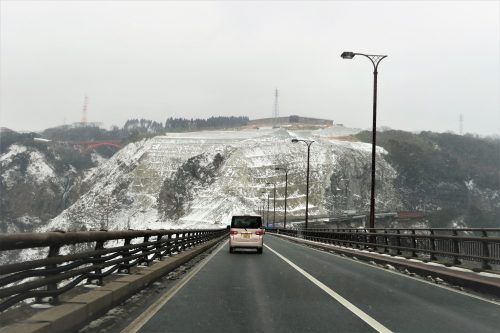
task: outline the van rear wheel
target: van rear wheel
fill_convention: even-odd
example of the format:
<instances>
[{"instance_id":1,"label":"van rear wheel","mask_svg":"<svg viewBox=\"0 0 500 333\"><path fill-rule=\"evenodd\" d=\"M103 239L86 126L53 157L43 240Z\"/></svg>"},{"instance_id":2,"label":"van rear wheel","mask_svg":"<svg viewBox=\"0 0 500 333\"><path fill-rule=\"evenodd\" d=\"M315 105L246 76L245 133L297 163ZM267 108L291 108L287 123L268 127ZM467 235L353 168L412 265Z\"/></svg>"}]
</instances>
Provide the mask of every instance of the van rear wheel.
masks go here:
<instances>
[{"instance_id":1,"label":"van rear wheel","mask_svg":"<svg viewBox=\"0 0 500 333\"><path fill-rule=\"evenodd\" d=\"M229 247L229 251L230 253L234 253L234 248L233 247Z\"/></svg>"},{"instance_id":2,"label":"van rear wheel","mask_svg":"<svg viewBox=\"0 0 500 333\"><path fill-rule=\"evenodd\" d=\"M262 254L263 252L263 248L258 248L257 251L258 254Z\"/></svg>"}]
</instances>

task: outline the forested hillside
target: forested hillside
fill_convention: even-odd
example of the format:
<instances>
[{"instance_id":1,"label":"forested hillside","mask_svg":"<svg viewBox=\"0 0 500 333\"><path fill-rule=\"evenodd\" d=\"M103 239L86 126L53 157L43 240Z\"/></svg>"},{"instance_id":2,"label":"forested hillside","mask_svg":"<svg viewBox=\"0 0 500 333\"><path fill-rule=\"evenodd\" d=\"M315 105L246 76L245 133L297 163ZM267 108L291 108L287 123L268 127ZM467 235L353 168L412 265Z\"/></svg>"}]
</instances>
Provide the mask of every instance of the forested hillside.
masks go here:
<instances>
[{"instance_id":1,"label":"forested hillside","mask_svg":"<svg viewBox=\"0 0 500 333\"><path fill-rule=\"evenodd\" d=\"M377 145L386 149L388 153L386 158L397 171L398 175L395 181L404 203L411 210L422 210L434 212L432 220L435 226L444 226L450 220L462 221L469 226L488 227L500 227L500 139L482 138L470 135L458 135L447 133L422 132L417 134L401 131L391 130L377 133ZM371 132L361 132L355 136L365 142L371 142Z\"/></svg>"}]
</instances>

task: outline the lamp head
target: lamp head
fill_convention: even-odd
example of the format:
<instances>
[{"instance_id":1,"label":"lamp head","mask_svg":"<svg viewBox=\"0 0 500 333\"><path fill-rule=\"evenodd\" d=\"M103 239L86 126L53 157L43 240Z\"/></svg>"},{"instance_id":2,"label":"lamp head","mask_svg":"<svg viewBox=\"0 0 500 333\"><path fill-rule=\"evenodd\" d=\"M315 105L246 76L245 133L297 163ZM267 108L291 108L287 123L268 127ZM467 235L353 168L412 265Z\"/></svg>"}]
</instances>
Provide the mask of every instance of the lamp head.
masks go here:
<instances>
[{"instance_id":1,"label":"lamp head","mask_svg":"<svg viewBox=\"0 0 500 333\"><path fill-rule=\"evenodd\" d=\"M295 138L290 141L293 143L297 143L299 140Z\"/></svg>"},{"instance_id":2,"label":"lamp head","mask_svg":"<svg viewBox=\"0 0 500 333\"><path fill-rule=\"evenodd\" d=\"M342 58L345 59L350 59L354 58L355 54L352 52L343 52L341 55Z\"/></svg>"}]
</instances>

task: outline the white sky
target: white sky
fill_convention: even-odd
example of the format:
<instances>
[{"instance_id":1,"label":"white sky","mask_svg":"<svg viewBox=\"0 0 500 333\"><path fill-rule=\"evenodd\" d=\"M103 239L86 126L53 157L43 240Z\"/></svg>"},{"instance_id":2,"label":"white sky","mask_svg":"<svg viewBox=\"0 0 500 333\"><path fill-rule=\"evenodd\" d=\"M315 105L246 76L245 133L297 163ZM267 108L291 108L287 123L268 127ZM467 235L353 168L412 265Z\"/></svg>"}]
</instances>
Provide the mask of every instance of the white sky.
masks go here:
<instances>
[{"instance_id":1,"label":"white sky","mask_svg":"<svg viewBox=\"0 0 500 333\"><path fill-rule=\"evenodd\" d=\"M464 115L464 131L486 135L500 133L500 1L435 1L427 2L417 1L243 2L98 1L0 1L0 125L17 130L37 130L80 120L84 94L89 95L88 120L121 126L128 118L144 118L161 121L169 117L205 117L223 115L248 116L252 119L272 116L274 88L280 89L280 116L299 115L331 119L351 127L371 128L373 70L367 58L360 57L347 61L339 58L342 51L389 55L379 66L378 125L407 130L459 131L459 113Z\"/></svg>"}]
</instances>

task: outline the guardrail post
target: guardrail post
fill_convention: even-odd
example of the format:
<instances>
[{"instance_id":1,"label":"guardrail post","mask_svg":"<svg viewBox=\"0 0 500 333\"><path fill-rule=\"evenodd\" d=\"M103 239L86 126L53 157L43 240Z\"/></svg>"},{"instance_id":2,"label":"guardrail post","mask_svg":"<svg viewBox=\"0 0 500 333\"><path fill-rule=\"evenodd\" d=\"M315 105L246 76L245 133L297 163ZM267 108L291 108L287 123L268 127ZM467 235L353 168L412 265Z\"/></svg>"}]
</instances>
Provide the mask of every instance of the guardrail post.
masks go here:
<instances>
[{"instance_id":1,"label":"guardrail post","mask_svg":"<svg viewBox=\"0 0 500 333\"><path fill-rule=\"evenodd\" d=\"M369 245L368 244L370 241L370 236L366 234L368 233L366 232L370 232L366 229L364 229L364 242L363 247L364 249L368 249Z\"/></svg>"},{"instance_id":2,"label":"guardrail post","mask_svg":"<svg viewBox=\"0 0 500 333\"><path fill-rule=\"evenodd\" d=\"M193 232L189 232L189 246L190 248L194 246L195 244L194 245L195 237L195 233ZM213 234L212 235L213 237Z\"/></svg>"},{"instance_id":3,"label":"guardrail post","mask_svg":"<svg viewBox=\"0 0 500 333\"><path fill-rule=\"evenodd\" d=\"M384 233L384 253L388 253L389 251L389 247L388 249L389 244L388 239L387 231L385 228Z\"/></svg>"},{"instance_id":4,"label":"guardrail post","mask_svg":"<svg viewBox=\"0 0 500 333\"><path fill-rule=\"evenodd\" d=\"M492 269L491 265L489 263L489 259L486 259L490 257L490 253L488 243L488 239L487 241L486 239L482 241L482 247L483 251L482 256L483 258L481 268L484 270L488 270ZM482 235L484 238L488 238L487 231L483 230L482 233Z\"/></svg>"},{"instance_id":5,"label":"guardrail post","mask_svg":"<svg viewBox=\"0 0 500 333\"><path fill-rule=\"evenodd\" d=\"M378 238L377 231L372 229L369 230L370 234L370 243L372 243L372 247L373 251L378 251ZM375 235L372 235L373 234Z\"/></svg>"},{"instance_id":6,"label":"guardrail post","mask_svg":"<svg viewBox=\"0 0 500 333\"><path fill-rule=\"evenodd\" d=\"M174 248L173 246L174 244L173 237L172 239L173 234L171 233L170 232L167 236L167 251L168 251L167 255L170 256L171 256Z\"/></svg>"},{"instance_id":7,"label":"guardrail post","mask_svg":"<svg viewBox=\"0 0 500 333\"><path fill-rule=\"evenodd\" d=\"M459 252L459 248L458 239L454 238L453 240L452 238L453 250L454 255L455 253L453 260L453 265L460 265L461 263L459 259L458 258ZM457 238L458 234L456 230L453 230L453 236Z\"/></svg>"},{"instance_id":8,"label":"guardrail post","mask_svg":"<svg viewBox=\"0 0 500 333\"><path fill-rule=\"evenodd\" d=\"M365 234L364 236L365 230L361 230L355 229L357 245L356 243L356 247L359 249L361 249L365 247L365 245L361 243L363 243L365 239ZM352 232L352 230L348 230L347 232Z\"/></svg>"},{"instance_id":9,"label":"guardrail post","mask_svg":"<svg viewBox=\"0 0 500 333\"><path fill-rule=\"evenodd\" d=\"M416 234L415 229L412 229L411 232L411 249L412 247L411 256L413 257L417 257L417 245L415 235Z\"/></svg>"},{"instance_id":10,"label":"guardrail post","mask_svg":"<svg viewBox=\"0 0 500 333\"><path fill-rule=\"evenodd\" d=\"M190 239L190 235L191 233L189 232L185 232L183 236L183 251L187 250L189 247Z\"/></svg>"},{"instance_id":11,"label":"guardrail post","mask_svg":"<svg viewBox=\"0 0 500 333\"><path fill-rule=\"evenodd\" d=\"M192 246L196 246L199 242L199 232L197 231L193 232L192 233L192 243L191 241Z\"/></svg>"},{"instance_id":12,"label":"guardrail post","mask_svg":"<svg viewBox=\"0 0 500 333\"><path fill-rule=\"evenodd\" d=\"M95 278L88 278L87 280L87 284L103 285L101 273L102 275L102 269L100 268L96 268L93 273L94 274L96 275ZM96 241L95 250L95 251L102 250L104 247L104 241ZM97 254L93 256L94 261L94 265L97 265L101 264L102 260L100 260L101 256L100 254Z\"/></svg>"},{"instance_id":13,"label":"guardrail post","mask_svg":"<svg viewBox=\"0 0 500 333\"><path fill-rule=\"evenodd\" d=\"M144 266L149 266L149 261L147 251L148 253L148 245L143 244L149 242L149 240L150 236L144 236L143 239L143 243L141 247L142 256L140 262L137 264L139 265L144 263L146 265Z\"/></svg>"},{"instance_id":14,"label":"guardrail post","mask_svg":"<svg viewBox=\"0 0 500 333\"><path fill-rule=\"evenodd\" d=\"M35 301L37 303L48 303L53 304L57 303L58 299L57 295L53 296L52 295L50 300L50 298L41 297L37 297ZM59 255L60 247L59 243L56 245L51 245L49 248L49 252L47 256L47 260L49 258L55 257ZM46 290L49 291L56 291L57 289L57 283L50 283L52 284L47 284L47 286ZM44 268L47 270L58 268L56 264L49 264ZM48 273L44 276L47 278L57 275L57 273Z\"/></svg>"},{"instance_id":15,"label":"guardrail post","mask_svg":"<svg viewBox=\"0 0 500 333\"><path fill-rule=\"evenodd\" d=\"M400 250L401 244L401 234L399 229L397 229L396 232L396 244L397 248L396 251L396 255L401 255L402 253L401 248Z\"/></svg>"},{"instance_id":16,"label":"guardrail post","mask_svg":"<svg viewBox=\"0 0 500 333\"><path fill-rule=\"evenodd\" d=\"M182 235L181 247L181 251L185 251L187 249L188 243L188 237L189 233L187 232L183 232Z\"/></svg>"},{"instance_id":17,"label":"guardrail post","mask_svg":"<svg viewBox=\"0 0 500 333\"><path fill-rule=\"evenodd\" d=\"M353 233L353 231L350 231L349 233L349 237L351 240L351 247L354 248L360 248L360 243L359 245L360 239L360 237L358 233L359 232L356 228ZM342 232L343 231L339 232L342 233Z\"/></svg>"},{"instance_id":18,"label":"guardrail post","mask_svg":"<svg viewBox=\"0 0 500 333\"><path fill-rule=\"evenodd\" d=\"M430 230L430 236L432 237L429 237L430 246L430 250L434 252L431 252L430 253L430 261L436 261L437 259L437 258L434 251L436 250L434 235L434 230Z\"/></svg>"},{"instance_id":19,"label":"guardrail post","mask_svg":"<svg viewBox=\"0 0 500 333\"><path fill-rule=\"evenodd\" d=\"M163 235L159 234L158 236L157 234L157 244L155 247L156 251L153 259L154 261L154 258L158 258L159 261L161 261L163 256L161 251L162 247L162 239Z\"/></svg>"},{"instance_id":20,"label":"guardrail post","mask_svg":"<svg viewBox=\"0 0 500 333\"><path fill-rule=\"evenodd\" d=\"M175 248L177 253L183 252L182 251L182 246L184 235L181 231L180 233L176 233L176 243L175 241L176 246Z\"/></svg>"},{"instance_id":21,"label":"guardrail post","mask_svg":"<svg viewBox=\"0 0 500 333\"><path fill-rule=\"evenodd\" d=\"M191 247L192 247L196 246L198 238L197 233L198 232L191 232ZM215 237L216 233L211 233L212 237Z\"/></svg>"},{"instance_id":22,"label":"guardrail post","mask_svg":"<svg viewBox=\"0 0 500 333\"><path fill-rule=\"evenodd\" d=\"M49 249L49 252L47 258L51 258L59 256L60 247L59 243L55 245L51 245ZM58 297L56 294L47 300L47 298L41 297L37 298L36 301L38 303L43 303L47 302L51 304L56 304L58 301ZM56 292L58 288L57 287L57 283L49 283L51 284L47 284L47 288L46 290L50 292ZM46 270L49 270L57 268L57 264L50 264L45 267ZM60 273L47 273L45 276L46 278L58 275Z\"/></svg>"},{"instance_id":23,"label":"guardrail post","mask_svg":"<svg viewBox=\"0 0 500 333\"><path fill-rule=\"evenodd\" d=\"M124 249L121 254L123 259L125 259L118 266L118 272L120 273L129 274L130 272L130 262L127 257L131 257L129 249ZM131 238L125 238L124 241L124 246L127 246L131 244Z\"/></svg>"}]
</instances>

